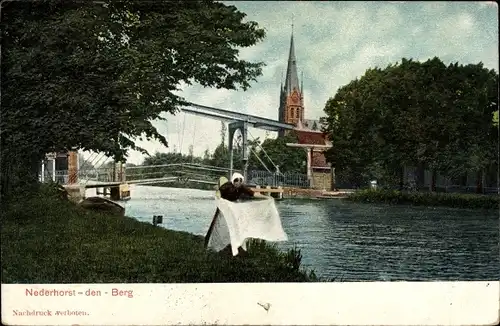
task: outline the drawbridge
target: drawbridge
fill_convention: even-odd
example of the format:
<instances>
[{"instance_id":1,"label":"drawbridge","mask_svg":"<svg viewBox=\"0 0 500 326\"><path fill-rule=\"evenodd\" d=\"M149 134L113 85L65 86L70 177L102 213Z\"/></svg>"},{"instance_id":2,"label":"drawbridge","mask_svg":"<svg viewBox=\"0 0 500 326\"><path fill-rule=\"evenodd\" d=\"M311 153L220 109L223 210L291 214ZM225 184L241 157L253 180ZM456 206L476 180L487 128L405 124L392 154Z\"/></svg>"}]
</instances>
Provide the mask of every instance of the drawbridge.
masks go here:
<instances>
[{"instance_id":1,"label":"drawbridge","mask_svg":"<svg viewBox=\"0 0 500 326\"><path fill-rule=\"evenodd\" d=\"M178 163L159 165L129 167L117 162L110 167L104 167L98 163L102 158L95 162L99 154L93 159L89 158L78 170L71 173L67 171L54 171L52 178L65 185L73 185L80 188L97 188L102 187L117 188L124 184L130 185L134 184L138 185L165 184L178 182L208 184L216 185L220 176L224 175L229 177L236 171L233 166L233 145L236 132L240 130L243 170L239 171L248 181L248 163L249 157L252 152L266 170L268 174L272 175L278 171L278 167L272 160L259 143L256 143L272 165L271 169L266 165L252 147L248 146L249 138L253 137L249 129L254 128L270 131L293 130L296 126L270 119L253 115L192 103L180 108L181 113L199 116L228 123L228 131L229 167L221 167L192 163ZM182 133L184 134L184 123Z\"/></svg>"}]
</instances>

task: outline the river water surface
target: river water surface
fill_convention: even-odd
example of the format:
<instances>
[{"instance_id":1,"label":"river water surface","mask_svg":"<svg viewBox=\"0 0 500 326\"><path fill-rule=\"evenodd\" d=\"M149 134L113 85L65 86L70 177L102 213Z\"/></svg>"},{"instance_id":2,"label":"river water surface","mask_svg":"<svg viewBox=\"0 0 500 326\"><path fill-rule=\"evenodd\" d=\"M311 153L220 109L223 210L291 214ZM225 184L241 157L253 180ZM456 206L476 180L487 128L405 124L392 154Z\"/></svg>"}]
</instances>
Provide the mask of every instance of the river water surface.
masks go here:
<instances>
[{"instance_id":1,"label":"river water surface","mask_svg":"<svg viewBox=\"0 0 500 326\"><path fill-rule=\"evenodd\" d=\"M500 275L499 226L499 211L491 211L428 207L393 206L352 203L336 199L320 200L287 199L276 203L281 216L283 227L290 241L278 245L285 249L295 246L301 250L304 267L315 270L317 275L324 278L348 281L387 281L404 280L408 281L451 280L498 280ZM163 227L205 236L215 210L214 191L168 188L149 186L131 186L132 199L125 203L126 215L151 224L153 215L163 215Z\"/></svg>"}]
</instances>

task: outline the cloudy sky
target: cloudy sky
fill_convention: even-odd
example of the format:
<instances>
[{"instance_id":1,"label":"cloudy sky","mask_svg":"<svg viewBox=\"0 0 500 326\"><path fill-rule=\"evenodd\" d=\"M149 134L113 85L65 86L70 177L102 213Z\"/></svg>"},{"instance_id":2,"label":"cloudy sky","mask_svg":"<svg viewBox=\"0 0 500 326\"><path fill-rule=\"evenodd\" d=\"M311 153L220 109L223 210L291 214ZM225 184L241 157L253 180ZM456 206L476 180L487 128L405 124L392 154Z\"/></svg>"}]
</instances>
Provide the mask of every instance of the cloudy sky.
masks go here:
<instances>
[{"instance_id":1,"label":"cloudy sky","mask_svg":"<svg viewBox=\"0 0 500 326\"><path fill-rule=\"evenodd\" d=\"M294 38L299 76L303 70L304 80L305 114L307 119L317 119L323 115L323 109L328 98L333 97L339 87L362 75L370 67L383 67L399 61L404 57L422 61L437 56L446 62L473 63L483 62L486 67L498 70L499 61L498 46L498 6L492 2L407 2L401 1L371 2L295 1L241 1L224 3L234 5L241 11L247 14L247 19L257 21L267 32L266 40L250 48L242 49L241 58L253 61L264 61L266 65L261 76L247 92L206 89L199 86L184 87L181 95L195 103L277 119L280 81L286 69L290 41L292 17L294 25ZM208 148L211 152L220 141L221 122L211 119L180 113L176 116L168 115L169 121L155 124L159 131L168 138L170 149L153 142L138 142L152 154L156 151L167 152L177 149L187 154L189 146L193 145L195 154L201 155ZM131 152L128 162L139 164L143 159L140 153ZM251 128L251 136L264 138L266 132ZM276 137L275 132L268 137Z\"/></svg>"}]
</instances>

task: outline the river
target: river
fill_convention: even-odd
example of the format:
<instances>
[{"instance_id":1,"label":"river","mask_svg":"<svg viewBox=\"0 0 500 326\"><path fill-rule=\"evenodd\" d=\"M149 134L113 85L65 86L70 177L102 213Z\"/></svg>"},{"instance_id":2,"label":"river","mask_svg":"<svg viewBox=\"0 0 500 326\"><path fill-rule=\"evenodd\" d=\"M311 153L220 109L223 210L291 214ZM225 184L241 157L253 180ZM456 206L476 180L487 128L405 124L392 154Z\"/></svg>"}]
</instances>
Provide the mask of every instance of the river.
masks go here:
<instances>
[{"instance_id":1,"label":"river","mask_svg":"<svg viewBox=\"0 0 500 326\"><path fill-rule=\"evenodd\" d=\"M336 199L319 200L285 199L276 203L281 216L283 227L290 241L278 245L285 249L295 246L301 250L304 267L315 270L317 275L324 278L348 281L367 281L498 280L500 268L499 233L499 211L470 210L436 207L395 206L352 203ZM205 235L215 210L212 191L144 186L131 186L131 199L125 203L126 215L151 224L153 215L163 215L163 227L174 230L184 231L199 235Z\"/></svg>"}]
</instances>

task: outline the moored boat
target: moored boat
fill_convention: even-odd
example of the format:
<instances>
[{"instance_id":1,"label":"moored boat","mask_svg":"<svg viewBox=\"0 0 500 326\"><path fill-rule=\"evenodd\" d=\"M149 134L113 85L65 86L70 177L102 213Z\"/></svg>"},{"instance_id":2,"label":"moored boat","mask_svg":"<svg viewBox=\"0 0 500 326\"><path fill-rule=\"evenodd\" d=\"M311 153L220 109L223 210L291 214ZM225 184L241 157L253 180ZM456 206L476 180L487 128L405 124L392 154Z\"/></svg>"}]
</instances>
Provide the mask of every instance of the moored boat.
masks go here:
<instances>
[{"instance_id":1,"label":"moored boat","mask_svg":"<svg viewBox=\"0 0 500 326\"><path fill-rule=\"evenodd\" d=\"M99 197L95 196L96 197L89 197L81 201L78 205L86 209L102 212L106 212L122 216L124 216L125 212L125 208L122 206L108 199L103 197Z\"/></svg>"}]
</instances>

